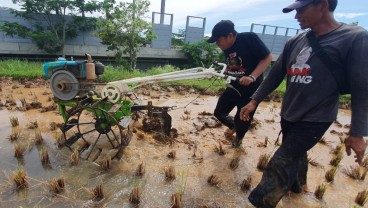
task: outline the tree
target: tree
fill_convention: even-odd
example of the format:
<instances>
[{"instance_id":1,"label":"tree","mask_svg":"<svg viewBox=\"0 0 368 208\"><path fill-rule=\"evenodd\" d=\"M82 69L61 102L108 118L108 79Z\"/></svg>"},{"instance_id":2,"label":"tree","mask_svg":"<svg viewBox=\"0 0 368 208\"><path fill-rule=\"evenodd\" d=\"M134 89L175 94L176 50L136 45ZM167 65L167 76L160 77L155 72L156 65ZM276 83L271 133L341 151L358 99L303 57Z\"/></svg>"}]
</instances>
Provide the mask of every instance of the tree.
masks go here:
<instances>
[{"instance_id":1,"label":"tree","mask_svg":"<svg viewBox=\"0 0 368 208\"><path fill-rule=\"evenodd\" d=\"M12 36L12 37L16 35L23 38L31 38L33 42L35 42L39 48L49 53L57 53L61 51L63 56L65 56L65 50L64 48L66 39L70 39L74 38L78 35L78 31L84 31L88 29L94 29L95 27L96 18L88 18L84 16L87 11L91 13L98 10L100 6L97 1L93 1L86 3L82 0L12 0L14 4L17 4L21 6L21 11L11 10L12 13L27 20L32 24L31 28L25 26L15 22L10 22L4 21L0 26L0 30L4 31L6 35Z\"/></svg>"},{"instance_id":2,"label":"tree","mask_svg":"<svg viewBox=\"0 0 368 208\"><path fill-rule=\"evenodd\" d=\"M221 55L217 49L217 45L208 43L204 40L191 44L187 42L185 42L181 50L188 59L189 63L190 63L188 67L194 67L203 66L207 67L219 59L220 55Z\"/></svg>"},{"instance_id":3,"label":"tree","mask_svg":"<svg viewBox=\"0 0 368 208\"><path fill-rule=\"evenodd\" d=\"M180 46L184 45L185 31L185 29L180 29L179 28L178 33L172 33L171 42L173 47L174 46Z\"/></svg>"},{"instance_id":4,"label":"tree","mask_svg":"<svg viewBox=\"0 0 368 208\"><path fill-rule=\"evenodd\" d=\"M115 51L115 57L118 63L123 63L122 55L127 55L129 60L129 67L131 70L135 69L138 56L139 47L148 43L156 36L153 34L152 25L144 19L146 14L149 10L150 1L146 0L134 0L133 3L125 2L120 2L118 5L114 6L115 2L114 0L104 0L103 5L103 11L105 14L105 18L100 18L99 23L98 37L102 40L102 43L108 46L108 50Z\"/></svg>"},{"instance_id":5,"label":"tree","mask_svg":"<svg viewBox=\"0 0 368 208\"><path fill-rule=\"evenodd\" d=\"M359 22L357 20L356 22L352 22L351 24L357 26L358 26Z\"/></svg>"}]
</instances>

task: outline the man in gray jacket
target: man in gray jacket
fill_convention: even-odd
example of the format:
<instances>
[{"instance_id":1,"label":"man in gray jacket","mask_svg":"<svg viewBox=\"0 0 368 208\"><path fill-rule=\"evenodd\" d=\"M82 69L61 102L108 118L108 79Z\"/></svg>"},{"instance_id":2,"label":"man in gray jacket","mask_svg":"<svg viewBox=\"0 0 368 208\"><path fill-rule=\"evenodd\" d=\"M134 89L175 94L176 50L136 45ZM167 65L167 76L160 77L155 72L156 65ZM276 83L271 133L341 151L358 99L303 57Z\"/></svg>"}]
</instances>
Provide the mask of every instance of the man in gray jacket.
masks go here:
<instances>
[{"instance_id":1,"label":"man in gray jacket","mask_svg":"<svg viewBox=\"0 0 368 208\"><path fill-rule=\"evenodd\" d=\"M367 146L364 137L368 137L368 61L367 57L368 51L368 32L360 27L337 22L334 18L333 13L337 5L337 0L296 0L294 3L283 9L284 14L296 9L295 19L299 22L301 29L310 29L310 31L295 36L288 41L282 53L267 77L255 93L251 97L251 101L241 109L241 119L248 120L250 114L260 102L280 84L286 76L287 80L287 85L281 109L281 129L283 136L282 144L272 157L263 174L261 181L250 194L248 199L255 207L275 207L284 195L289 191L298 193L302 192L302 186L307 184L307 172L308 168L307 153L320 139L337 117L339 95L342 89L338 79L346 78L351 94L351 104L352 115L349 136L345 142L347 155L351 155L351 148L356 154L356 162L360 164ZM320 50L316 50L308 40L308 35L313 35L330 59L338 64L329 64L319 56ZM337 71L344 72L339 75L332 75Z\"/></svg>"}]
</instances>

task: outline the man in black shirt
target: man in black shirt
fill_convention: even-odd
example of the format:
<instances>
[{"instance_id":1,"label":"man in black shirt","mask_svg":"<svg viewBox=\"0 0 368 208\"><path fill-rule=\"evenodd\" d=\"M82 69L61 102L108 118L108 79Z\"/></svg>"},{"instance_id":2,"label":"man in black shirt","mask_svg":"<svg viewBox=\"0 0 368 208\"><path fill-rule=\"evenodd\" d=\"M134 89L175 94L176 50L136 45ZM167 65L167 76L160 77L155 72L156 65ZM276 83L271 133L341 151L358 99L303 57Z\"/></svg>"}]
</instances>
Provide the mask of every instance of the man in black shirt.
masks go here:
<instances>
[{"instance_id":1,"label":"man in black shirt","mask_svg":"<svg viewBox=\"0 0 368 208\"><path fill-rule=\"evenodd\" d=\"M233 143L233 147L240 147L243 138L250 126L252 119L243 122L240 118L240 109L250 101L250 97L255 91L263 80L263 72L268 67L272 60L271 53L265 45L255 33L250 32L238 33L234 28L233 22L229 20L222 20L214 26L211 37L206 41L212 43L216 42L219 47L225 54L225 61L227 65L226 74L237 78L237 80L231 82L220 97L214 112L215 117L226 126L230 129L225 132L225 136L229 136L236 131L236 137ZM237 111L235 117L230 116L229 113L233 110L236 105ZM250 116L253 117L255 111L253 111Z\"/></svg>"}]
</instances>

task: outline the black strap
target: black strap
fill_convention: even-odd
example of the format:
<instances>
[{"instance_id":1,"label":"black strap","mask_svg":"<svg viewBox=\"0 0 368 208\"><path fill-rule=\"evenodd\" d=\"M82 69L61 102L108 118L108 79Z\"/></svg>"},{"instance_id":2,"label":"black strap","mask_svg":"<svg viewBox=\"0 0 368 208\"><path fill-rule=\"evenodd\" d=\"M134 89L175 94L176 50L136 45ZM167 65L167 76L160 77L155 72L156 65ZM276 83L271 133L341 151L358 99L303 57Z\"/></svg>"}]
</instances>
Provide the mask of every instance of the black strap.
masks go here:
<instances>
[{"instance_id":1,"label":"black strap","mask_svg":"<svg viewBox=\"0 0 368 208\"><path fill-rule=\"evenodd\" d=\"M315 55L319 57L326 67L331 73L334 77L339 87L341 95L342 94L346 94L350 93L350 87L348 81L348 75L345 71L345 69L343 66L332 59L321 46L318 41L316 37L314 36L312 31L309 31L306 36L310 45L315 53Z\"/></svg>"}]
</instances>

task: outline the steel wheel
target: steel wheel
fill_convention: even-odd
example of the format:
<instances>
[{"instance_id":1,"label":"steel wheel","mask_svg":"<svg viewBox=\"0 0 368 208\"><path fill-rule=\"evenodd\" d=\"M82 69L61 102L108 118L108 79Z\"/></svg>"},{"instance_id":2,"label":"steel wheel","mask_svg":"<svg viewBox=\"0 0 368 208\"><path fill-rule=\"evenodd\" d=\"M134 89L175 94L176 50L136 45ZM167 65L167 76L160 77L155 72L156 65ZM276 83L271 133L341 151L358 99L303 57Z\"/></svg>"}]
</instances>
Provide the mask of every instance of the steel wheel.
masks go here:
<instances>
[{"instance_id":1,"label":"steel wheel","mask_svg":"<svg viewBox=\"0 0 368 208\"><path fill-rule=\"evenodd\" d=\"M124 130L124 128L120 126L117 120L107 111L97 107L89 106L84 106L68 118L65 126L69 126L68 134L73 134L66 140L66 146L72 147L76 140L80 139L84 140L84 145L80 146L80 141L73 149L77 149L80 153L81 158L94 161L98 158L102 151L108 152L111 156L111 158L120 158L122 153L123 148L129 144L132 134L128 129Z\"/></svg>"}]
</instances>

